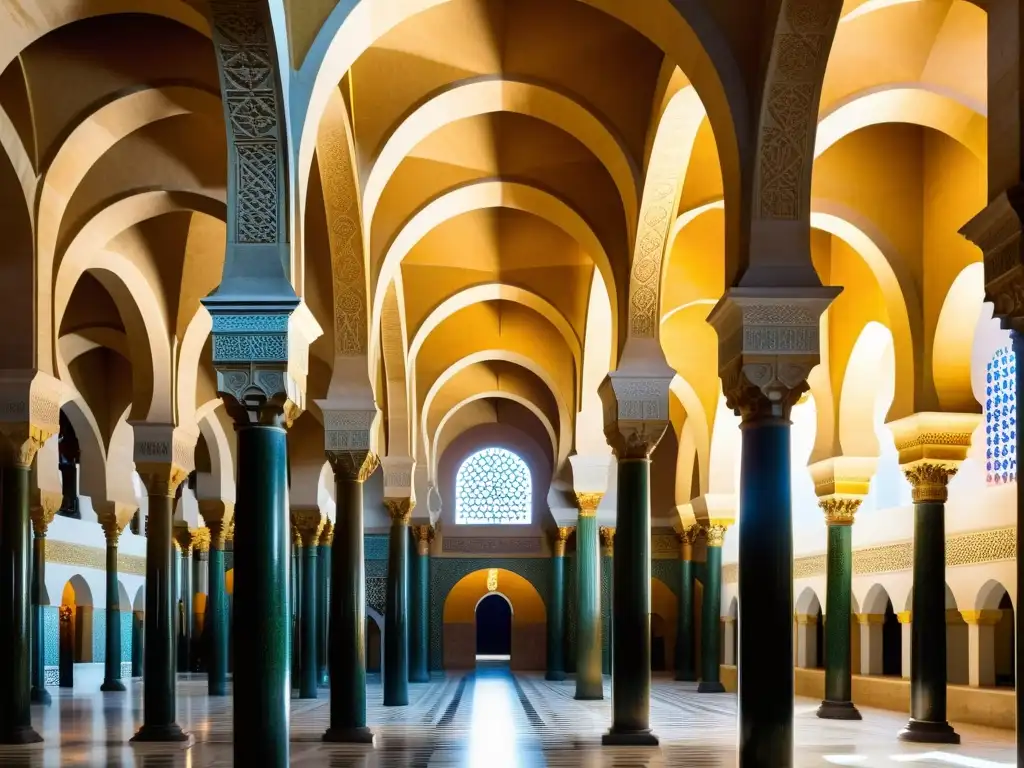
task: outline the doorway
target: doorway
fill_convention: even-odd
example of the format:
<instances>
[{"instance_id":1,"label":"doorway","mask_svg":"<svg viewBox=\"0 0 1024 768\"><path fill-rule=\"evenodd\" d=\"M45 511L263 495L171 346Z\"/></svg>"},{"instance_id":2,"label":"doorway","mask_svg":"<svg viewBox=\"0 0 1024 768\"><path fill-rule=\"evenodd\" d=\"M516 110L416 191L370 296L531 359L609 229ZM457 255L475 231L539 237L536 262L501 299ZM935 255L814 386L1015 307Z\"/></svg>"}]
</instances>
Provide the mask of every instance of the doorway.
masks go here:
<instances>
[{"instance_id":1,"label":"doorway","mask_svg":"<svg viewBox=\"0 0 1024 768\"><path fill-rule=\"evenodd\" d=\"M476 606L476 661L509 661L511 657L512 609L509 600L500 593L492 592L481 599Z\"/></svg>"},{"instance_id":2,"label":"doorway","mask_svg":"<svg viewBox=\"0 0 1024 768\"><path fill-rule=\"evenodd\" d=\"M379 626L373 617L367 616L365 620L366 622L366 671L369 673L380 673L381 669L381 632Z\"/></svg>"}]
</instances>

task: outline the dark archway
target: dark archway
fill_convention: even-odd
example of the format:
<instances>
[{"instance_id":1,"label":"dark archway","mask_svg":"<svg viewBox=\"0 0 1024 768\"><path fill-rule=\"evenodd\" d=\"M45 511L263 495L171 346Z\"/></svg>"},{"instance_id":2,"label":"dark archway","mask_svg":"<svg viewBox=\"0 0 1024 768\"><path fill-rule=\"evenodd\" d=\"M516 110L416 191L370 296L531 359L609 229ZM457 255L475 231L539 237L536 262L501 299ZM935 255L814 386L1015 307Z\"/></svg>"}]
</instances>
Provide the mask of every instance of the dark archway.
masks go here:
<instances>
[{"instance_id":1,"label":"dark archway","mask_svg":"<svg viewBox=\"0 0 1024 768\"><path fill-rule=\"evenodd\" d=\"M365 620L366 622L366 671L369 673L380 673L381 669L381 630L374 618L367 616Z\"/></svg>"},{"instance_id":2,"label":"dark archway","mask_svg":"<svg viewBox=\"0 0 1024 768\"><path fill-rule=\"evenodd\" d=\"M901 676L903 659L902 644L902 628L894 611L891 600L887 600L884 615L882 637L882 675Z\"/></svg>"},{"instance_id":3,"label":"dark archway","mask_svg":"<svg viewBox=\"0 0 1024 768\"><path fill-rule=\"evenodd\" d=\"M1014 655L1015 641L1015 620L1013 604L1008 594L1004 591L998 607L1002 615L995 628L995 682L996 686L1013 688L1015 684L1015 659Z\"/></svg>"},{"instance_id":4,"label":"dark archway","mask_svg":"<svg viewBox=\"0 0 1024 768\"><path fill-rule=\"evenodd\" d=\"M60 515L76 519L81 519L79 503L78 475L81 456L79 444L74 428L62 409L59 414L58 455L58 468L61 476L62 492L62 504L58 511Z\"/></svg>"},{"instance_id":5,"label":"dark archway","mask_svg":"<svg viewBox=\"0 0 1024 768\"><path fill-rule=\"evenodd\" d=\"M512 608L508 600L499 593L491 593L481 599L476 608L476 655L478 659L482 657L496 657L511 658L512 634Z\"/></svg>"}]
</instances>

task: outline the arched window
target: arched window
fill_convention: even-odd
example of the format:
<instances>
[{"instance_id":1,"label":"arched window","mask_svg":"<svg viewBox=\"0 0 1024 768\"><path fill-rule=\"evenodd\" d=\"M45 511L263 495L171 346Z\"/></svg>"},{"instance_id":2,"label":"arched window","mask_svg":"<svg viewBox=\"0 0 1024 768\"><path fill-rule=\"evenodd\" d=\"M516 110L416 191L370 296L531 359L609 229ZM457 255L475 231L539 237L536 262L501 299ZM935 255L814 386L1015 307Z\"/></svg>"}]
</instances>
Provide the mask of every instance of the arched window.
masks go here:
<instances>
[{"instance_id":1,"label":"arched window","mask_svg":"<svg viewBox=\"0 0 1024 768\"><path fill-rule=\"evenodd\" d=\"M1003 347L997 350L987 365L986 378L986 397L984 410L986 431L986 482L992 486L1016 481L1017 458L1016 453L1016 397L1015 393L1016 361L1012 347Z\"/></svg>"},{"instance_id":2,"label":"arched window","mask_svg":"<svg viewBox=\"0 0 1024 768\"><path fill-rule=\"evenodd\" d=\"M529 524L531 520L532 483L529 468L519 456L502 448L491 447L482 450L468 457L459 468L456 479L456 524Z\"/></svg>"}]
</instances>

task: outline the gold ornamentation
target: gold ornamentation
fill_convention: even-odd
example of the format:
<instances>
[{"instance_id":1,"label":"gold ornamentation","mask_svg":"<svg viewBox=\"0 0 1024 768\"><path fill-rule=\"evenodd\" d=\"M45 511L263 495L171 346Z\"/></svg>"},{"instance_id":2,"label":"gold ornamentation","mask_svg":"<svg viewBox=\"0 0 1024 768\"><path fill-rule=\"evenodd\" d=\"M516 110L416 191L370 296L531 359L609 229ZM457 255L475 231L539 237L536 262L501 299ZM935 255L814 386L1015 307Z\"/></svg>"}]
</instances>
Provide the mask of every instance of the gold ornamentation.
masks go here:
<instances>
[{"instance_id":1,"label":"gold ornamentation","mask_svg":"<svg viewBox=\"0 0 1024 768\"><path fill-rule=\"evenodd\" d=\"M71 606L62 604L59 608L59 620L61 623L68 624L72 621L72 610Z\"/></svg>"},{"instance_id":2,"label":"gold ornamentation","mask_svg":"<svg viewBox=\"0 0 1024 768\"><path fill-rule=\"evenodd\" d=\"M193 531L186 525L175 525L172 532L173 539L179 547L184 558L190 557L193 544Z\"/></svg>"},{"instance_id":3,"label":"gold ornamentation","mask_svg":"<svg viewBox=\"0 0 1024 768\"><path fill-rule=\"evenodd\" d=\"M416 502L409 498L385 498L384 504L393 522L397 522L402 525L409 525L411 521L411 516Z\"/></svg>"},{"instance_id":4,"label":"gold ornamentation","mask_svg":"<svg viewBox=\"0 0 1024 768\"><path fill-rule=\"evenodd\" d=\"M358 450L328 450L325 455L336 475L344 480L362 483L366 481L378 467L380 463L378 456L367 449Z\"/></svg>"},{"instance_id":5,"label":"gold ornamentation","mask_svg":"<svg viewBox=\"0 0 1024 768\"><path fill-rule=\"evenodd\" d=\"M329 547L333 545L334 529L334 523L328 519L326 519L321 530L318 542L319 546L324 547Z\"/></svg>"},{"instance_id":6,"label":"gold ornamentation","mask_svg":"<svg viewBox=\"0 0 1024 768\"><path fill-rule=\"evenodd\" d=\"M39 491L37 503L33 504L30 510L30 514L35 538L46 538L49 525L53 520L62 503L62 495L58 493Z\"/></svg>"},{"instance_id":7,"label":"gold ornamentation","mask_svg":"<svg viewBox=\"0 0 1024 768\"><path fill-rule=\"evenodd\" d=\"M324 523L324 518L318 507L301 507L291 509L292 525L301 546L308 547L317 546Z\"/></svg>"},{"instance_id":8,"label":"gold ornamentation","mask_svg":"<svg viewBox=\"0 0 1024 768\"><path fill-rule=\"evenodd\" d=\"M693 545L699 537L701 532L701 528L697 523L683 528L684 529L676 534L680 545L680 556L683 561L689 562L693 560Z\"/></svg>"},{"instance_id":9,"label":"gold ornamentation","mask_svg":"<svg viewBox=\"0 0 1024 768\"><path fill-rule=\"evenodd\" d=\"M911 466L904 469L904 474L912 487L912 498L915 503L944 503L948 496L948 482L957 472L957 467L942 463L923 462Z\"/></svg>"},{"instance_id":10,"label":"gold ornamentation","mask_svg":"<svg viewBox=\"0 0 1024 768\"><path fill-rule=\"evenodd\" d=\"M596 513L604 494L600 492L576 492L575 495L579 511L579 517L596 517Z\"/></svg>"},{"instance_id":11,"label":"gold ornamentation","mask_svg":"<svg viewBox=\"0 0 1024 768\"><path fill-rule=\"evenodd\" d=\"M498 568L491 568L488 570L487 581L487 586L488 592L495 592L498 588Z\"/></svg>"},{"instance_id":12,"label":"gold ornamentation","mask_svg":"<svg viewBox=\"0 0 1024 768\"><path fill-rule=\"evenodd\" d=\"M967 624L992 626L999 623L1005 614L1000 610L970 610L966 611L959 611L963 619Z\"/></svg>"},{"instance_id":13,"label":"gold ornamentation","mask_svg":"<svg viewBox=\"0 0 1024 768\"><path fill-rule=\"evenodd\" d=\"M46 562L49 563L95 569L103 571L106 567L106 555L104 549L58 540L48 539L46 547ZM145 576L145 557L130 555L118 553L118 571L121 573Z\"/></svg>"},{"instance_id":14,"label":"gold ornamentation","mask_svg":"<svg viewBox=\"0 0 1024 768\"><path fill-rule=\"evenodd\" d=\"M420 524L411 527L417 544L417 551L420 556L428 556L430 544L434 540L435 532L433 526L429 524Z\"/></svg>"},{"instance_id":15,"label":"gold ornamentation","mask_svg":"<svg viewBox=\"0 0 1024 768\"><path fill-rule=\"evenodd\" d=\"M603 555L609 556L613 554L614 548L614 541L616 529L615 527L607 527L603 526L599 528L599 534L602 552Z\"/></svg>"},{"instance_id":16,"label":"gold ornamentation","mask_svg":"<svg viewBox=\"0 0 1024 768\"><path fill-rule=\"evenodd\" d=\"M827 525L853 525L855 514L861 503L861 498L847 498L832 496L819 499L818 504L823 511Z\"/></svg>"},{"instance_id":17,"label":"gold ornamentation","mask_svg":"<svg viewBox=\"0 0 1024 768\"><path fill-rule=\"evenodd\" d=\"M222 520L207 520L207 530L209 534L209 548L216 551L223 551L226 540L229 524Z\"/></svg>"},{"instance_id":18,"label":"gold ornamentation","mask_svg":"<svg viewBox=\"0 0 1024 768\"><path fill-rule=\"evenodd\" d=\"M723 547L725 535L727 529L724 525L711 523L711 524L702 526L707 547Z\"/></svg>"},{"instance_id":19,"label":"gold ornamentation","mask_svg":"<svg viewBox=\"0 0 1024 768\"><path fill-rule=\"evenodd\" d=\"M22 468L30 468L37 452L53 433L31 424L13 423L0 423L0 461L3 466L10 466Z\"/></svg>"},{"instance_id":20,"label":"gold ornamentation","mask_svg":"<svg viewBox=\"0 0 1024 768\"><path fill-rule=\"evenodd\" d=\"M108 546L116 547L123 529L123 525L121 525L115 515L111 514L109 515L103 515L99 521L104 532L106 541Z\"/></svg>"},{"instance_id":21,"label":"gold ornamentation","mask_svg":"<svg viewBox=\"0 0 1024 768\"><path fill-rule=\"evenodd\" d=\"M165 497L174 499L178 486L187 479L189 472L181 466L173 462L136 462L136 469L149 495Z\"/></svg>"},{"instance_id":22,"label":"gold ornamentation","mask_svg":"<svg viewBox=\"0 0 1024 768\"><path fill-rule=\"evenodd\" d=\"M206 554L210 551L212 540L212 535L209 527L201 527L194 530L192 536L193 546L196 551L200 553Z\"/></svg>"},{"instance_id":23,"label":"gold ornamentation","mask_svg":"<svg viewBox=\"0 0 1024 768\"><path fill-rule=\"evenodd\" d=\"M564 557L566 550L568 540L574 530L573 526L560 526L555 530L554 551L555 557Z\"/></svg>"}]
</instances>

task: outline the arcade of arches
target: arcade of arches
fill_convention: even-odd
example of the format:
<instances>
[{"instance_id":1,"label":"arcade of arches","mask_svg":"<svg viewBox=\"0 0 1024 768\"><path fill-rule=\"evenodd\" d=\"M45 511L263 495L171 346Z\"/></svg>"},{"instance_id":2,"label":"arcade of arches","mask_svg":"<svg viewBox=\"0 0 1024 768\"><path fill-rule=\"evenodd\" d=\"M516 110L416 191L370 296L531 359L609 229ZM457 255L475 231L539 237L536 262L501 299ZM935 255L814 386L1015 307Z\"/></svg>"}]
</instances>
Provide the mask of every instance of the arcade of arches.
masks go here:
<instances>
[{"instance_id":1,"label":"arcade of arches","mask_svg":"<svg viewBox=\"0 0 1024 768\"><path fill-rule=\"evenodd\" d=\"M531 764L571 745L596 764L624 746L637 764L734 764L770 768L827 764L836 752L876 766L924 754L1024 764L1024 733L1014 734L1017 701L1018 356L1024 352L1022 8L1013 0L0 0L0 574L0 699L0 763L19 750L59 765L144 764L142 744L200 766L222 761L281 768L297 757L327 765L339 743L365 757L464 749L469 765L506 743ZM511 714L497 726L480 714L490 705ZM107 718L58 717L83 705Z\"/></svg>"}]
</instances>

